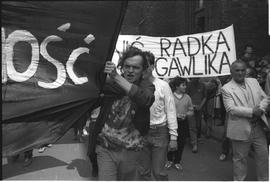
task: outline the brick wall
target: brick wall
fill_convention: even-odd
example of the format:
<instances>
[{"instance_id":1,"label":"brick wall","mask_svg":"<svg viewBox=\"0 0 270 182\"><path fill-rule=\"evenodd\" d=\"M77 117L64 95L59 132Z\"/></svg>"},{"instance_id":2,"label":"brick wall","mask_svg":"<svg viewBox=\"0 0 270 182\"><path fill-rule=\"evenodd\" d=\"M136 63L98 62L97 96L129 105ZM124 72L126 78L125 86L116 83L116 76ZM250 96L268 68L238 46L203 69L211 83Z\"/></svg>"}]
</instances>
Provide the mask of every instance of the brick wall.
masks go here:
<instances>
[{"instance_id":1,"label":"brick wall","mask_svg":"<svg viewBox=\"0 0 270 182\"><path fill-rule=\"evenodd\" d=\"M204 0L204 7L198 10L197 1L199 0L177 0L173 1L129 1L127 12L123 24L121 34L137 34L153 36L177 36L201 32L202 30L197 25L198 20L203 17L204 21L204 31L210 31L224 28L232 24L234 25L237 53L238 55L242 54L242 49L246 43L252 43L255 47L258 55L263 56L270 53L270 38L268 35L268 9L267 0Z\"/></svg>"},{"instance_id":2,"label":"brick wall","mask_svg":"<svg viewBox=\"0 0 270 182\"><path fill-rule=\"evenodd\" d=\"M268 54L270 54L270 38L268 35L268 18L267 9L268 11L267 1L263 0L231 0L226 2L222 8L224 9L224 14L222 14L224 20L222 26L227 26L231 24L234 24L237 53L241 56L243 48L246 43L251 43L255 46L257 54L261 56Z\"/></svg>"},{"instance_id":3,"label":"brick wall","mask_svg":"<svg viewBox=\"0 0 270 182\"><path fill-rule=\"evenodd\" d=\"M245 44L250 43L254 45L259 56L263 56L270 53L270 38L268 34L268 9L267 0L204 0L204 8L203 10L206 22L206 31L209 31L227 27L233 23L234 27L237 55L238 57L242 55L243 48ZM189 13L196 18L196 8L193 8Z\"/></svg>"},{"instance_id":4,"label":"brick wall","mask_svg":"<svg viewBox=\"0 0 270 182\"><path fill-rule=\"evenodd\" d=\"M181 35L189 33L185 31L186 26L185 15L185 0L180 0L176 1L130 1L128 5L126 16L123 23L122 30L122 34L139 34L153 36L174 36Z\"/></svg>"}]
</instances>

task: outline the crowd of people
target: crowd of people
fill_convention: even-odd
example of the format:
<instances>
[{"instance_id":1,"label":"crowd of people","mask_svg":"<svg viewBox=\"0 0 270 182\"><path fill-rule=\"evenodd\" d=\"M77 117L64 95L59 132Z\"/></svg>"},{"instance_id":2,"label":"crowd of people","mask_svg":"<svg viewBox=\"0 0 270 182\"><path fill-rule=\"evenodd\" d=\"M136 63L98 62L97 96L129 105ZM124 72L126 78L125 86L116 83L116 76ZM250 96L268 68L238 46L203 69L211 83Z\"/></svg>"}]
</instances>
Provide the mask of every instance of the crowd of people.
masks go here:
<instances>
[{"instance_id":1,"label":"crowd of people","mask_svg":"<svg viewBox=\"0 0 270 182\"><path fill-rule=\"evenodd\" d=\"M269 134L269 125L267 116L269 120L270 90L270 56L266 56L260 59L254 54L254 49L253 45L246 45L242 58L232 63L230 70L232 75L219 77L203 78L183 78L178 76L169 80L156 78L152 74L155 67L155 56L150 52L141 50L135 47L129 47L123 54L117 66L110 61L106 62L104 72L108 75L100 101L90 116L89 131L85 131L84 124L74 125L75 139L83 135L89 135L88 155L92 165L92 176L98 176L98 180L169 180L167 170L172 167L180 171L184 168L181 162L185 145L188 141L191 147L191 151L194 155L200 151L198 144L202 141L202 122L205 122L206 129L205 133L206 137L210 137L216 117L220 121L219 125L224 126L224 139L222 143L222 151L219 160L226 160L231 146L233 166L233 180L245 180L247 173L247 156L251 146L255 154L257 174L257 180L268 181L268 145L267 134ZM121 75L116 71L117 67L121 70Z\"/></svg>"},{"instance_id":2,"label":"crowd of people","mask_svg":"<svg viewBox=\"0 0 270 182\"><path fill-rule=\"evenodd\" d=\"M270 73L269 68L270 62L266 56L259 60L254 61L253 47L247 44L242 57L231 65L231 75L211 78L196 78L186 79L178 76L170 80L154 78L153 73L155 56L149 52L142 52L138 49L131 47L123 56L120 62L121 76L114 71L115 67L111 65L110 69L105 69L111 79L121 87L127 89L122 97L108 100L105 105L101 105L101 111L104 110L98 118L96 124L101 124L94 131L95 135L90 137L90 144L89 155L91 160L96 157L96 162L93 170L100 180L168 180L168 175L166 169L173 167L180 172L184 167L181 162L185 143L189 141L193 153L199 153L198 145L202 140L202 121L206 126L205 136L209 137L213 129L214 119L219 118L219 125L224 126L224 142L222 142L222 153L219 160L226 160L231 144L233 167L233 180L244 180L247 175L247 156L251 147L255 154L257 178L263 181L268 180L268 153L267 134L269 130L269 124L265 116L269 113L270 99L269 95ZM129 82L132 86L121 85L118 77ZM134 99L137 94L141 95L141 99ZM251 77L249 70L255 70ZM141 84L145 82L149 82L146 87ZM149 127L145 124L146 120L149 120ZM246 98L245 103L241 97ZM241 90L235 91L236 87ZM141 128L143 124L145 131ZM134 86L139 89L134 90ZM150 87L151 83L154 88Z\"/></svg>"}]
</instances>

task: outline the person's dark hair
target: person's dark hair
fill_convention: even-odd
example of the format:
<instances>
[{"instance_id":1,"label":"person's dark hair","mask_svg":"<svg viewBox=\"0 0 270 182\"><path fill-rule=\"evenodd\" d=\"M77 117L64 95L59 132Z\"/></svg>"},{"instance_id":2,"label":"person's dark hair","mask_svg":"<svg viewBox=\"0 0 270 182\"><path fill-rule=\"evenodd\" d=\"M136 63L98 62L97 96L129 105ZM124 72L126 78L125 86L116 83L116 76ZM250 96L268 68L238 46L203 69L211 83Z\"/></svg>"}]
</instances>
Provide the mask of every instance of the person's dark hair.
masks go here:
<instances>
[{"instance_id":1,"label":"person's dark hair","mask_svg":"<svg viewBox=\"0 0 270 182\"><path fill-rule=\"evenodd\" d=\"M267 73L265 72L259 72L257 75L257 77L260 76L264 79L266 79L267 75Z\"/></svg>"},{"instance_id":2,"label":"person's dark hair","mask_svg":"<svg viewBox=\"0 0 270 182\"><path fill-rule=\"evenodd\" d=\"M124 64L125 60L131 57L137 56L141 56L143 60L143 69L145 70L148 66L148 65L144 52L140 49L136 47L132 46L131 46L127 48L125 52L123 52L122 56L120 58L119 62L117 66L120 69L122 69Z\"/></svg>"},{"instance_id":3,"label":"person's dark hair","mask_svg":"<svg viewBox=\"0 0 270 182\"><path fill-rule=\"evenodd\" d=\"M149 65L154 65L155 61L155 57L153 53L149 51L145 51L144 53L147 61Z\"/></svg>"},{"instance_id":4,"label":"person's dark hair","mask_svg":"<svg viewBox=\"0 0 270 182\"><path fill-rule=\"evenodd\" d=\"M215 79L211 79L210 82L214 84L215 84L216 87L218 87L218 85L219 85L217 80Z\"/></svg>"},{"instance_id":5,"label":"person's dark hair","mask_svg":"<svg viewBox=\"0 0 270 182\"><path fill-rule=\"evenodd\" d=\"M251 47L254 52L254 46L252 44L248 43L249 44L245 44L244 47L244 53L246 51L247 47Z\"/></svg>"},{"instance_id":6,"label":"person's dark hair","mask_svg":"<svg viewBox=\"0 0 270 182\"><path fill-rule=\"evenodd\" d=\"M176 87L180 86L180 84L185 83L187 83L187 80L184 78L177 76L173 78L169 83L170 86L173 93L176 89Z\"/></svg>"},{"instance_id":7,"label":"person's dark hair","mask_svg":"<svg viewBox=\"0 0 270 182\"><path fill-rule=\"evenodd\" d=\"M247 71L249 79L250 78L256 78L257 77L257 73L255 69L251 67L247 67Z\"/></svg>"},{"instance_id":8,"label":"person's dark hair","mask_svg":"<svg viewBox=\"0 0 270 182\"><path fill-rule=\"evenodd\" d=\"M239 60L234 61L231 65L230 67L230 71L235 65L236 64L242 64L246 67L247 67L246 63L243 61L239 59Z\"/></svg>"}]
</instances>

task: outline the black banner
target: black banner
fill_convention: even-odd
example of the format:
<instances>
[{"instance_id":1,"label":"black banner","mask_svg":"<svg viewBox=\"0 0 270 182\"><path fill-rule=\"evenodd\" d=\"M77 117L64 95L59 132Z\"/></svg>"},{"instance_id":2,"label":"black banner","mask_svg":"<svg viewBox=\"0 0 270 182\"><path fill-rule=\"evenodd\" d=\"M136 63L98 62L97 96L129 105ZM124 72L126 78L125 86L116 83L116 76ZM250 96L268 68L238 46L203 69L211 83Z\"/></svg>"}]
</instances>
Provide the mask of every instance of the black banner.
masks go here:
<instances>
[{"instance_id":1,"label":"black banner","mask_svg":"<svg viewBox=\"0 0 270 182\"><path fill-rule=\"evenodd\" d=\"M128 2L114 1L51 1L23 2L7 1L2 3L2 97L2 149L3 155L12 155L48 143L54 143L68 130L73 123L86 118L86 113L90 110L97 100L105 78L103 71L105 61L110 60L112 56Z\"/></svg>"}]
</instances>

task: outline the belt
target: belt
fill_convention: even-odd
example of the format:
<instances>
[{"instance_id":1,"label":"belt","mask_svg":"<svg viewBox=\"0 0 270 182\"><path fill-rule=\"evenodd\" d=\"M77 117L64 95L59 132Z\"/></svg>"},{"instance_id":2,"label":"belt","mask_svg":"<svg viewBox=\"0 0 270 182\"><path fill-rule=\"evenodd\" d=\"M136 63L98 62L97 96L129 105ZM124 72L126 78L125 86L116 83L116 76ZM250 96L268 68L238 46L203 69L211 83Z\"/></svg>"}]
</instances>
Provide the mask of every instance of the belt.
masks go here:
<instances>
[{"instance_id":1,"label":"belt","mask_svg":"<svg viewBox=\"0 0 270 182\"><path fill-rule=\"evenodd\" d=\"M162 124L150 125L150 129L155 129L166 126L168 124L164 123L160 123Z\"/></svg>"}]
</instances>

